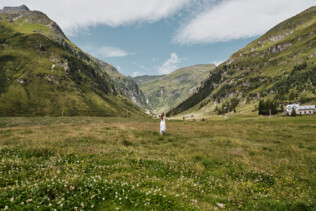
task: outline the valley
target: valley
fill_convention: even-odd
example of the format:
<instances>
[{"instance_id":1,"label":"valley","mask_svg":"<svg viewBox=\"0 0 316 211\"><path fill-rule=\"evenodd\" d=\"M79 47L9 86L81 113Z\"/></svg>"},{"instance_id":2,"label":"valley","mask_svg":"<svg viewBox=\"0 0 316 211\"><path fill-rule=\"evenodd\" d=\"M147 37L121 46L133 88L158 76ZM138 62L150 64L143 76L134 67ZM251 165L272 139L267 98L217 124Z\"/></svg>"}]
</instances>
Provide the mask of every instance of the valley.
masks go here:
<instances>
[{"instance_id":1,"label":"valley","mask_svg":"<svg viewBox=\"0 0 316 211\"><path fill-rule=\"evenodd\" d=\"M64 115L69 116L80 115L111 116L152 115L158 115L164 111L169 116L178 116L193 115L202 118L222 114L228 114L234 112L238 114L258 112L258 100L271 100L279 103L283 101L288 103L297 102L304 104L315 104L316 63L315 58L315 40L316 9L313 7L279 24L262 36L234 54L226 61L217 67L212 64L195 65L176 70L167 75L128 77L118 72L115 67L84 52L68 40L58 25L41 12L31 11L25 6L0 11L1 29L0 58L1 62L0 89L0 116L57 116Z\"/></svg>"},{"instance_id":2,"label":"valley","mask_svg":"<svg viewBox=\"0 0 316 211\"><path fill-rule=\"evenodd\" d=\"M179 104L190 96L194 94L203 81L207 79L211 71L215 69L215 65L212 64L208 65L197 65L179 69L174 71L168 75L154 76L141 76L132 78L137 84L142 91L146 96L149 104L152 108L154 114L160 114L169 110Z\"/></svg>"},{"instance_id":3,"label":"valley","mask_svg":"<svg viewBox=\"0 0 316 211\"><path fill-rule=\"evenodd\" d=\"M166 67L168 74L161 75L125 76L119 67L86 53L68 39L59 26L45 14L22 5L18 7L5 7L0 10L0 210L7 210L316 210L316 123L315 118L316 88L316 6L312 7L280 23L230 56L230 58L217 66L213 64L200 64L179 68L179 63L186 60L185 56L173 52L167 61L148 55L154 68ZM130 67L134 65L146 72L148 68L134 61L137 56L146 54L140 50L151 39L146 39L143 46L137 46L137 50L132 51L106 46L101 53L107 58L117 57L114 61L130 56ZM133 30L152 24L166 30L170 25L170 19L154 24L154 19L147 22L137 19L137 25ZM124 26L114 24L117 19L107 28L104 38L115 26L122 30L118 35L127 38L121 42L129 44L132 35L122 33ZM160 119L159 115L166 112L166 134L159 134ZM101 23L91 21L89 29L94 30ZM152 34L151 28L144 27L146 32ZM109 55L104 49L115 51ZM182 17L180 13L173 19ZM157 45L155 51L161 50Z\"/></svg>"}]
</instances>

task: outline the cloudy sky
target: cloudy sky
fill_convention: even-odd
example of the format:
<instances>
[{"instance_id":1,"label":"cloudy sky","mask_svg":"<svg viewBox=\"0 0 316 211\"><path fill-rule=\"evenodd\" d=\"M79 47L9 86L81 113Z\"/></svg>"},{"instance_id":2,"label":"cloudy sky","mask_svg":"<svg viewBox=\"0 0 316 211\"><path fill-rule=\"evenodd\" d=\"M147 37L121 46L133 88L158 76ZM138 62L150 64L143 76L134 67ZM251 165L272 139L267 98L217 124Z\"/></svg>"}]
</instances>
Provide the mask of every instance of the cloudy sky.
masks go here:
<instances>
[{"instance_id":1,"label":"cloudy sky","mask_svg":"<svg viewBox=\"0 0 316 211\"><path fill-rule=\"evenodd\" d=\"M291 17L316 4L316 0L0 0L0 7L7 6L18 6L24 4L32 10L38 10L44 12L61 27L71 41L88 53L113 65L123 74L131 76L165 74L182 67L198 64L205 64L212 63L219 64L227 59L233 53L261 35L277 24Z\"/></svg>"}]
</instances>

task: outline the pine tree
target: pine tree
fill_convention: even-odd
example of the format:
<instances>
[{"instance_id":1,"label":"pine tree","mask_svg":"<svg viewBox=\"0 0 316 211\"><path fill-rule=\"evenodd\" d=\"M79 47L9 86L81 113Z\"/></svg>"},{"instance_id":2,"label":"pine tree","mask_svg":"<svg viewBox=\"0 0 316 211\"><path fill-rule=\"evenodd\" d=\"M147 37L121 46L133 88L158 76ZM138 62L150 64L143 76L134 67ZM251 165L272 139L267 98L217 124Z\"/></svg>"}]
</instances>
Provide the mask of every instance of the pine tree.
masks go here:
<instances>
[{"instance_id":1,"label":"pine tree","mask_svg":"<svg viewBox=\"0 0 316 211\"><path fill-rule=\"evenodd\" d=\"M296 117L296 112L294 108L292 108L291 117Z\"/></svg>"},{"instance_id":2,"label":"pine tree","mask_svg":"<svg viewBox=\"0 0 316 211\"><path fill-rule=\"evenodd\" d=\"M259 109L259 115L263 115L264 105L264 101L262 100L259 101L259 106L258 111Z\"/></svg>"},{"instance_id":3,"label":"pine tree","mask_svg":"<svg viewBox=\"0 0 316 211\"><path fill-rule=\"evenodd\" d=\"M272 101L271 104L271 108L270 106L271 112L271 114L277 114L277 107L278 105L276 101Z\"/></svg>"}]
</instances>

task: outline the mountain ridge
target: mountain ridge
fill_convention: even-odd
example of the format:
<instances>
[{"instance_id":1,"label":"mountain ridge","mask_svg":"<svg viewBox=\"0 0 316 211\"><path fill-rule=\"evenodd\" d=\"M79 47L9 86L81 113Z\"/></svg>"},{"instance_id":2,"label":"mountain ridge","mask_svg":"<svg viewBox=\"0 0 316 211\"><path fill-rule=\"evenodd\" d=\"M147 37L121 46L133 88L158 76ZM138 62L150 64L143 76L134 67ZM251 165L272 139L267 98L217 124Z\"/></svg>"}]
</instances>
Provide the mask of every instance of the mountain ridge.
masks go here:
<instances>
[{"instance_id":1,"label":"mountain ridge","mask_svg":"<svg viewBox=\"0 0 316 211\"><path fill-rule=\"evenodd\" d=\"M197 93L181 103L180 105L170 111L167 115L176 115L182 113L192 113L196 112L205 115L210 115L216 113L220 110L231 112L224 108L226 105L236 104L237 112L256 110L257 101L262 98L271 98L275 100L296 100L311 101L315 100L316 68L316 7L312 7L299 14L279 24L272 28L266 33L246 46L230 56L228 60L219 65L199 89ZM290 93L297 93L294 99L290 98Z\"/></svg>"},{"instance_id":2,"label":"mountain ridge","mask_svg":"<svg viewBox=\"0 0 316 211\"><path fill-rule=\"evenodd\" d=\"M45 25L49 27L52 31L52 33L46 33L41 29L35 29L31 32L36 32L41 33L57 42L63 46L67 51L85 61L89 63L94 62L110 76L117 86L121 93L129 98L135 103L139 106L145 108L149 108L146 102L145 96L134 82L135 81L130 80L125 76L120 73L116 70L117 74L113 74L113 66L90 55L84 52L79 48L71 43L58 25L53 21L48 18L47 15L39 11L31 11L24 5L17 7L4 7L3 13L7 13L13 15L15 21L21 18L29 24L36 24Z\"/></svg>"},{"instance_id":3,"label":"mountain ridge","mask_svg":"<svg viewBox=\"0 0 316 211\"><path fill-rule=\"evenodd\" d=\"M36 11L29 11L22 6L17 8L7 7L0 12L0 62L0 111L1 116L25 116L50 115L84 115L117 116L145 115L138 106L121 94L119 89L106 71L102 70L93 59L68 40L57 24L51 20L43 13Z\"/></svg>"},{"instance_id":4,"label":"mountain ridge","mask_svg":"<svg viewBox=\"0 0 316 211\"><path fill-rule=\"evenodd\" d=\"M22 6L15 7L11 7L7 6L2 8L4 9L0 9L0 13L12 13L27 12L31 10L25 5L20 5Z\"/></svg>"}]
</instances>

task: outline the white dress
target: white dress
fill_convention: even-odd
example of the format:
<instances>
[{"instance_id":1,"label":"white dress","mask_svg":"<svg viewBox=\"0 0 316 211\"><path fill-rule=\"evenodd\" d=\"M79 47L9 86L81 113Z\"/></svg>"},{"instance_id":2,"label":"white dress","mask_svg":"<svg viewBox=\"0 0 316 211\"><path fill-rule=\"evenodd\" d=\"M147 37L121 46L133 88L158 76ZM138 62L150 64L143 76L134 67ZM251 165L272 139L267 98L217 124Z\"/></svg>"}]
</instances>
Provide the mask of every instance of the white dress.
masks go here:
<instances>
[{"instance_id":1,"label":"white dress","mask_svg":"<svg viewBox=\"0 0 316 211\"><path fill-rule=\"evenodd\" d=\"M160 123L160 134L162 134L166 132L166 126L165 119L162 119Z\"/></svg>"}]
</instances>

